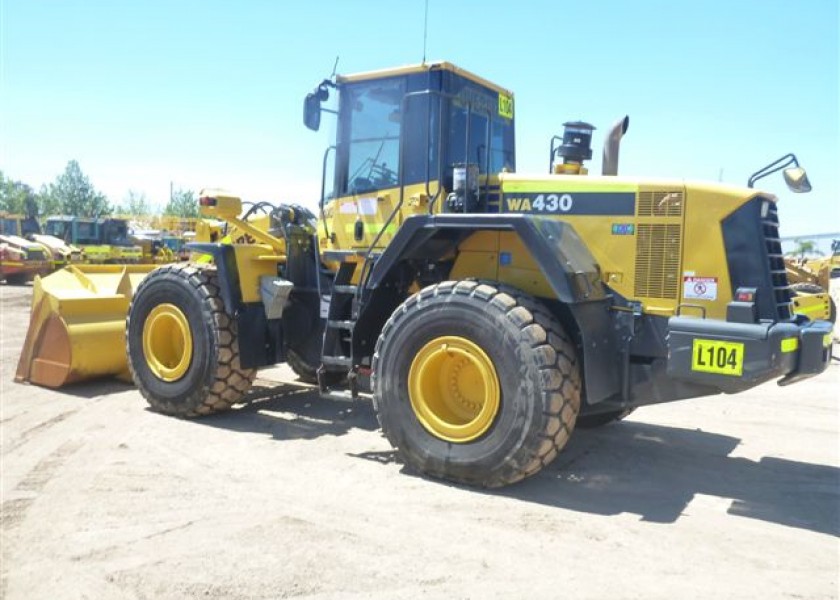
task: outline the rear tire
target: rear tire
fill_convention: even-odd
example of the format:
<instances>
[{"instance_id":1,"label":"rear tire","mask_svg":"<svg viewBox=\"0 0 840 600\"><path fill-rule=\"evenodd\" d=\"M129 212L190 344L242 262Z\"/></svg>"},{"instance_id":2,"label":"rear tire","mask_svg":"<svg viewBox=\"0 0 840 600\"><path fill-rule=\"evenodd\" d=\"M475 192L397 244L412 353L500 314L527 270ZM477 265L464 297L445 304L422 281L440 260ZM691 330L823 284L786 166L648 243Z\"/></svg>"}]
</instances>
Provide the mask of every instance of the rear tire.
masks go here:
<instances>
[{"instance_id":1,"label":"rear tire","mask_svg":"<svg viewBox=\"0 0 840 600\"><path fill-rule=\"evenodd\" d=\"M318 383L317 372L318 367L307 362L292 349L287 349L286 362L302 382L313 385ZM328 371L325 374L327 386L333 386L342 383L346 378L346 374L342 372Z\"/></svg>"},{"instance_id":2,"label":"rear tire","mask_svg":"<svg viewBox=\"0 0 840 600\"><path fill-rule=\"evenodd\" d=\"M215 268L189 264L167 265L151 272L140 284L130 306L126 329L127 351L130 372L135 383L152 408L165 414L186 417L193 417L226 410L241 400L252 384L256 374L256 369L245 369L240 366L236 322L226 313L220 296ZM184 350L185 343L173 344L169 339L189 338L189 348ZM161 310L163 326L154 325ZM156 335L155 327L161 328L161 335ZM183 324L183 331L179 330L178 322Z\"/></svg>"},{"instance_id":3,"label":"rear tire","mask_svg":"<svg viewBox=\"0 0 840 600\"><path fill-rule=\"evenodd\" d=\"M449 281L423 289L398 307L385 325L377 342L372 368L374 406L383 432L406 464L430 476L470 485L497 487L513 483L537 472L555 458L571 436L580 403L581 380L574 347L555 318L535 300L514 290L471 281ZM428 412L440 415L448 427L436 427ZM483 401L477 402L473 391L484 390ZM496 409L491 416L485 412L488 403ZM459 439L459 428L468 433Z\"/></svg>"}]
</instances>

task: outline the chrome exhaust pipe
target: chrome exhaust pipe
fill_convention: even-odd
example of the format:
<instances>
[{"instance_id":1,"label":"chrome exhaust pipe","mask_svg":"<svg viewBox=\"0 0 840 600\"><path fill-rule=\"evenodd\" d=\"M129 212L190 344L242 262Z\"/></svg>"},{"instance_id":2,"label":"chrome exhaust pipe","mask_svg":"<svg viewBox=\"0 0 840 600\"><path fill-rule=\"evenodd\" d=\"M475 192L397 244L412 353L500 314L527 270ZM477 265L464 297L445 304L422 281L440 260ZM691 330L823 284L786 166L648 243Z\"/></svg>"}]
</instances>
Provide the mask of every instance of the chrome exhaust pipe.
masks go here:
<instances>
[{"instance_id":1,"label":"chrome exhaust pipe","mask_svg":"<svg viewBox=\"0 0 840 600\"><path fill-rule=\"evenodd\" d=\"M618 171L619 148L621 139L626 132L629 126L629 116L625 116L614 125L608 133L604 143L602 163L602 175L617 175Z\"/></svg>"}]
</instances>

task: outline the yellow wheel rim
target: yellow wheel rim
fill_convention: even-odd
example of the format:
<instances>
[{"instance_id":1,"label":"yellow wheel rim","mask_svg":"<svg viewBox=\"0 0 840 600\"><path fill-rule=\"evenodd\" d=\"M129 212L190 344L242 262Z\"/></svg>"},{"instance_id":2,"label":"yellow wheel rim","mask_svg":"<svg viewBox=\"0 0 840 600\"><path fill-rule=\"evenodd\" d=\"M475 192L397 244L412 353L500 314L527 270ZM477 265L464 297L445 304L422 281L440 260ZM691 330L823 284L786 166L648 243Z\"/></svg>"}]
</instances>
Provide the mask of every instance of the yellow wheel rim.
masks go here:
<instances>
[{"instance_id":1,"label":"yellow wheel rim","mask_svg":"<svg viewBox=\"0 0 840 600\"><path fill-rule=\"evenodd\" d=\"M191 334L188 322L183 312L173 304L165 303L157 306L150 312L144 324L142 337L143 349L147 364L154 375L166 382L174 382L183 377L190 365L193 351Z\"/></svg>"},{"instance_id":2,"label":"yellow wheel rim","mask_svg":"<svg viewBox=\"0 0 840 600\"><path fill-rule=\"evenodd\" d=\"M441 336L430 341L422 347L413 360L409 371L408 388L411 405L418 419L425 429L438 438L449 442L464 443L477 439L490 428L501 404L500 384L494 365L485 352L476 344L465 338L453 336Z\"/></svg>"}]
</instances>

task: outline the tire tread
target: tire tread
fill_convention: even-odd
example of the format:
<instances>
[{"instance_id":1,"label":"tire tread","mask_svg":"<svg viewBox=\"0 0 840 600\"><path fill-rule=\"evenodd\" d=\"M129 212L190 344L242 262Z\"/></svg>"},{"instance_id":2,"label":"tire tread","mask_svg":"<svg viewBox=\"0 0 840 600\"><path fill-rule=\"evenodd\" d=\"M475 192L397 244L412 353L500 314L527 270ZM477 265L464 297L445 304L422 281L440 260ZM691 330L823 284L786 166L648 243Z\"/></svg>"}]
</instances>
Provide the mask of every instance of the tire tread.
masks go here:
<instances>
[{"instance_id":1,"label":"tire tread","mask_svg":"<svg viewBox=\"0 0 840 600\"><path fill-rule=\"evenodd\" d=\"M519 328L521 337L533 350L532 355L543 381L547 383L540 392L542 428L538 435L524 443L507 461L489 477L478 476L475 480L467 480L462 482L492 488L511 484L534 474L553 460L570 439L580 405L581 381L574 347L561 326L542 304L531 297L510 286L472 280L444 281L424 288L406 300L387 320L376 343L372 364L372 387L376 391L376 378L382 376L378 369L383 342L408 314L421 309L423 301L434 297L458 295L474 298L479 303L494 307ZM405 450L383 424L377 394L374 392L373 401L379 423L388 440L405 459ZM427 472L431 476L450 478L447 473Z\"/></svg>"},{"instance_id":2,"label":"tire tread","mask_svg":"<svg viewBox=\"0 0 840 600\"><path fill-rule=\"evenodd\" d=\"M128 363L132 378L142 394L154 409L166 414L190 418L228 410L235 404L240 403L256 378L256 369L248 369L240 367L236 322L226 313L220 293L215 266L183 263L164 266L155 271L158 277L167 275L185 280L195 291L201 299L203 321L213 322L218 352L217 364L210 384L192 392L184 402L174 402L156 398L135 371L130 359ZM129 343L130 310L126 324L126 342ZM147 276L137 289L138 295L150 280Z\"/></svg>"}]
</instances>

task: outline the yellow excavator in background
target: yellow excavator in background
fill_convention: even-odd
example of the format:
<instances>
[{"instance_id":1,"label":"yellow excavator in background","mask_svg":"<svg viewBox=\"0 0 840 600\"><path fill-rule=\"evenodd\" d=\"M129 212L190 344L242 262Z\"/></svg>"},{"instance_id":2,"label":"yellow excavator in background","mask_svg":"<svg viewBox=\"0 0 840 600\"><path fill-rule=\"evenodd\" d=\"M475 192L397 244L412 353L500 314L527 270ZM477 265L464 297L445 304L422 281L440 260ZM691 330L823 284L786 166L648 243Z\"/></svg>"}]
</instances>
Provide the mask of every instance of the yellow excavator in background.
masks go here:
<instances>
[{"instance_id":1,"label":"yellow excavator in background","mask_svg":"<svg viewBox=\"0 0 840 600\"><path fill-rule=\"evenodd\" d=\"M327 102L336 94L337 140L326 150L318 216L298 206L261 207L243 215L241 199L219 190L200 193L201 214L227 223L227 232L208 230L206 240L189 244L196 261L143 271L131 266L108 272L72 268L36 282L32 319L16 379L54 386L91 376L127 372L154 410L179 417L199 417L243 402L259 367L285 362L327 394L346 392L348 400L369 386L381 429L407 465L425 474L465 484L493 487L509 484L536 473L556 457L577 427L603 425L647 404L746 390L770 380L786 386L823 373L831 359L831 323L794 314L779 240L776 198L760 190L708 183L617 175L619 143L630 123L624 118L607 132L601 176L588 175L593 125L567 122L562 135L551 139L548 174L524 174L516 172L514 95L510 91L449 63L435 62L322 80L304 102L304 125L317 131ZM799 165L784 169L790 188L801 191L810 185Z\"/></svg>"}]
</instances>

